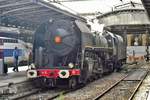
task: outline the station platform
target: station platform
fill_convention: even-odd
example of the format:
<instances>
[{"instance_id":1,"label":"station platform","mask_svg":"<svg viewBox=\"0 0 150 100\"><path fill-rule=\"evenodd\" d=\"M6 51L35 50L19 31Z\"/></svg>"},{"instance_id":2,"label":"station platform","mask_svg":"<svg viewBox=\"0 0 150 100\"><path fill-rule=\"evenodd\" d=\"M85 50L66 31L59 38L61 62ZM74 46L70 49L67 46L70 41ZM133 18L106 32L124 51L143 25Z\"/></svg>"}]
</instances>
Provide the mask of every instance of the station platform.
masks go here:
<instances>
[{"instance_id":1,"label":"station platform","mask_svg":"<svg viewBox=\"0 0 150 100\"><path fill-rule=\"evenodd\" d=\"M13 68L8 68L8 74L6 75L0 75L0 87L6 86L10 83L18 83L22 82L27 81L26 72L26 71L28 68L28 66L20 66L22 67L18 67L19 71L20 72L13 72L13 69L12 71Z\"/></svg>"}]
</instances>

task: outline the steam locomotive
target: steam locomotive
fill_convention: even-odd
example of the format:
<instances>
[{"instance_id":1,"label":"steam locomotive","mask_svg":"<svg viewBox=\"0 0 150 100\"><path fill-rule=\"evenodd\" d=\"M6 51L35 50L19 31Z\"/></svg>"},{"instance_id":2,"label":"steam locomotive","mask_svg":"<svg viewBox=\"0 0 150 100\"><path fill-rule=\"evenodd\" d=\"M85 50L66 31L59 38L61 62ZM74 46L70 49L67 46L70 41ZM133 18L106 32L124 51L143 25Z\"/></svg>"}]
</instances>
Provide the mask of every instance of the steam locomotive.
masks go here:
<instances>
[{"instance_id":1,"label":"steam locomotive","mask_svg":"<svg viewBox=\"0 0 150 100\"><path fill-rule=\"evenodd\" d=\"M35 69L31 69L27 71L27 76L30 78L34 78L39 81L38 84L48 86L54 87L55 86L66 85L70 88L75 88L79 83L86 84L87 81L101 77L104 73L109 72L111 72L116 69L120 69L122 65L126 60L126 46L124 41L122 37L118 35L116 35L110 32L106 31L100 34L95 33L91 33L86 23L83 22L78 20L70 20L60 19L58 20L49 21L39 26L39 27L35 33L34 46L33 50Z\"/></svg>"}]
</instances>

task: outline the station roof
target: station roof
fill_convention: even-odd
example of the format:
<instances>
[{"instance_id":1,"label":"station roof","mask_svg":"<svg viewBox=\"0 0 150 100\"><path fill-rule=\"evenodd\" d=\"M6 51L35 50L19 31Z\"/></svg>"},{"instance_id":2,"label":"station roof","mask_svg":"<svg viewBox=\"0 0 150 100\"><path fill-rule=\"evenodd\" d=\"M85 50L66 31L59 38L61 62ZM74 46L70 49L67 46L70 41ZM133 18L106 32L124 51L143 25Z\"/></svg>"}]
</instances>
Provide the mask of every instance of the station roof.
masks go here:
<instances>
[{"instance_id":1,"label":"station roof","mask_svg":"<svg viewBox=\"0 0 150 100\"><path fill-rule=\"evenodd\" d=\"M87 21L83 18L78 16L78 15L65 10L61 9L54 5L52 3L45 0L0 0L0 25L6 26L17 27L24 27L26 29L34 29L38 27L38 25L39 25L46 21L50 20L54 20L59 18L68 19L68 18L73 19L79 19L83 21Z\"/></svg>"},{"instance_id":2,"label":"station roof","mask_svg":"<svg viewBox=\"0 0 150 100\"><path fill-rule=\"evenodd\" d=\"M148 14L148 15L150 19L150 0L142 0L143 5L145 8Z\"/></svg>"},{"instance_id":3,"label":"station roof","mask_svg":"<svg viewBox=\"0 0 150 100\"><path fill-rule=\"evenodd\" d=\"M114 25L105 27L105 29L117 34L121 34L120 35L125 33L126 34L144 34L148 31L150 31L150 25L149 24L145 24L141 25L143 24L139 24L137 25Z\"/></svg>"}]
</instances>

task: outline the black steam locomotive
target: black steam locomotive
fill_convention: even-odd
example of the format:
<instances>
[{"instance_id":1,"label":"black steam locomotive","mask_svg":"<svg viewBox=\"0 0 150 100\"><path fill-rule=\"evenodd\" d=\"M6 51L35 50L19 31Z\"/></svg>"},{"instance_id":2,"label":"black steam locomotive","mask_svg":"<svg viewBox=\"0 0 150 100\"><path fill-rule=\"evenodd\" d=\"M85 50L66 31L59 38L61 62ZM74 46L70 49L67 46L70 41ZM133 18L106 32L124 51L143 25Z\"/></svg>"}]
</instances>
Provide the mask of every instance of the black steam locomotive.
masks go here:
<instances>
[{"instance_id":1,"label":"black steam locomotive","mask_svg":"<svg viewBox=\"0 0 150 100\"><path fill-rule=\"evenodd\" d=\"M110 72L116 69L120 69L122 65L126 60L126 48L125 43L122 37L106 31L100 34L95 33L91 33L86 23L83 22L78 20L72 20L74 21L59 19L61 20L55 20L53 21L51 20L43 24L39 27L35 33L34 46L33 52L34 57L35 69L28 70L27 75L30 78L35 78L45 85L52 86L65 85L67 84L70 88L74 88L77 84L81 83L86 84L87 81L93 79L100 78L103 73Z\"/></svg>"}]
</instances>

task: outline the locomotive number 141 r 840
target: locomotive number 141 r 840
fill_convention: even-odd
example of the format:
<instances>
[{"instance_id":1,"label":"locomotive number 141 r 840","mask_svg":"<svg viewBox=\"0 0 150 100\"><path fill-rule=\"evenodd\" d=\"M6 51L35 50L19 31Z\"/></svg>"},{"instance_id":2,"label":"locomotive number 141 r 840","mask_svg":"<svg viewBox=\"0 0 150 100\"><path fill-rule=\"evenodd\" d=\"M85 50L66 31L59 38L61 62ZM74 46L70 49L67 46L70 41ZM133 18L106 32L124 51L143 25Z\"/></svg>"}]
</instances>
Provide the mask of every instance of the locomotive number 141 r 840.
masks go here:
<instances>
[{"instance_id":1,"label":"locomotive number 141 r 840","mask_svg":"<svg viewBox=\"0 0 150 100\"><path fill-rule=\"evenodd\" d=\"M32 69L28 70L27 75L30 78L34 78L40 82L41 82L40 87L42 83L45 86L55 86L64 85L68 84L69 88L73 88L77 86L77 84L81 83L86 84L87 81L93 79L100 77L103 73L108 72L110 72L116 69L120 69L121 65L126 61L126 48L125 43L122 37L118 35L116 35L107 31L105 31L101 34L95 34L91 33L89 29L85 23L78 20L73 20L75 21L61 19L60 20L56 20L47 22L43 24L39 27L35 33L35 36L33 52L34 57L35 69Z\"/></svg>"}]
</instances>

